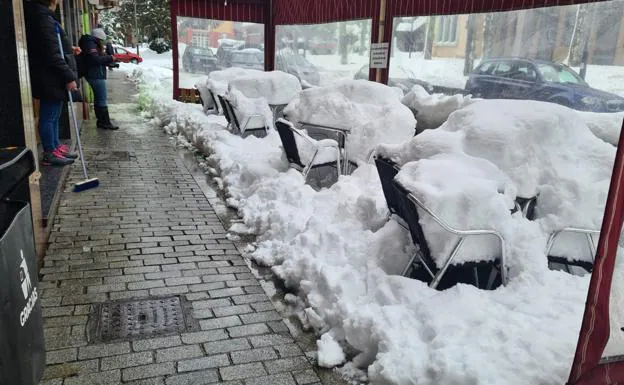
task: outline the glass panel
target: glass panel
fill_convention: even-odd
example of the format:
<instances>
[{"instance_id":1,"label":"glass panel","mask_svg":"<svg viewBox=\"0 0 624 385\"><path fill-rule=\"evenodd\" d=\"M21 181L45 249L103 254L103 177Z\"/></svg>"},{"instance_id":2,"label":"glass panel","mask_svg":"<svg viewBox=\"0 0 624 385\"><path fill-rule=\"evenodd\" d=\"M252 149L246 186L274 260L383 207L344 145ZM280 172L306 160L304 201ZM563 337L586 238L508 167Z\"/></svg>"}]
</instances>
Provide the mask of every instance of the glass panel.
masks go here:
<instances>
[{"instance_id":1,"label":"glass panel","mask_svg":"<svg viewBox=\"0 0 624 385\"><path fill-rule=\"evenodd\" d=\"M212 71L233 67L237 67L251 69L264 70L264 24L183 17L177 17L178 33L179 72L180 88L185 89L192 89L198 80Z\"/></svg>"},{"instance_id":2,"label":"glass panel","mask_svg":"<svg viewBox=\"0 0 624 385\"><path fill-rule=\"evenodd\" d=\"M276 69L293 74L305 83L312 85L326 85L342 79L368 79L369 70L368 66L369 58L372 20L361 20L309 25L277 25L276 30Z\"/></svg>"},{"instance_id":3,"label":"glass panel","mask_svg":"<svg viewBox=\"0 0 624 385\"><path fill-rule=\"evenodd\" d=\"M485 98L500 97L502 84L496 78L511 78L519 81L534 80L538 85L535 89L525 92L505 92L508 97L557 102L578 110L605 112L612 112L624 109L619 97L624 96L624 0L504 12L463 15L399 17L393 20L393 38L391 50L390 82L409 86L417 83L429 84L434 91L450 94L469 93ZM515 58L505 64L496 60L501 59ZM601 103L582 103L596 99L600 97ZM495 76L485 82L480 76ZM553 90L548 87L568 87L561 90ZM520 63L528 60L530 65Z\"/></svg>"},{"instance_id":4,"label":"glass panel","mask_svg":"<svg viewBox=\"0 0 624 385\"><path fill-rule=\"evenodd\" d=\"M456 151L486 160L498 168L514 185L511 202L520 206L531 200L535 205L529 216L525 211L520 218L539 228L545 243L531 251L533 261L516 259L510 269L510 278L514 280L514 268L519 275L540 271L540 282L567 280L578 289L572 298L579 310L561 314L560 324L579 325L594 257L617 144L624 116L624 0L602 2L505 12L444 16L419 16L394 18L389 83L413 91L402 100L411 108L418 122L416 138L429 141L418 150L440 147L449 152ZM610 302L610 340L602 358L621 360L624 356L624 260L620 255L616 262ZM514 260L515 247L528 249L526 241L514 228L512 238L523 239L522 244L510 239L508 261ZM549 300L558 300L563 293L543 287ZM578 337L578 328L564 336L570 347ZM458 131L462 134L457 144L449 139ZM435 130L420 134L422 126ZM524 284L516 280L514 291ZM554 345L546 343L545 348L557 350ZM529 337L538 340L535 329Z\"/></svg>"}]
</instances>

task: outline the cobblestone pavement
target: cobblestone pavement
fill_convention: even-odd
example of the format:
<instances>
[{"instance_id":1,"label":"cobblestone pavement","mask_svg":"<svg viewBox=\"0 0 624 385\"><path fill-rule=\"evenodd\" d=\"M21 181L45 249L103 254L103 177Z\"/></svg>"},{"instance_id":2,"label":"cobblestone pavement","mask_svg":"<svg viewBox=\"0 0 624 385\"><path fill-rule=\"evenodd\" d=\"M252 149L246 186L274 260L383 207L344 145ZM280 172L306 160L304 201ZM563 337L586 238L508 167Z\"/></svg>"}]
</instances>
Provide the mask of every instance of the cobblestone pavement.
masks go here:
<instances>
[{"instance_id":1,"label":"cobblestone pavement","mask_svg":"<svg viewBox=\"0 0 624 385\"><path fill-rule=\"evenodd\" d=\"M121 384L146 385L200 385L218 383L233 385L255 385L320 384L319 374L289 332L288 328L233 243L227 239L222 224L165 134L144 124L132 103L110 107L122 129L116 132L97 130L90 126L84 134L88 166L91 173L100 179L100 187L80 193L71 192L72 183L82 178L78 162L73 168L60 204L43 267L40 271L47 357L43 385L98 385ZM188 317L195 326L176 334L147 338L122 339L107 343L97 343L92 338L96 325L92 312L100 302L179 296L188 306ZM113 80L113 100L123 100L132 90L120 80Z\"/></svg>"}]
</instances>

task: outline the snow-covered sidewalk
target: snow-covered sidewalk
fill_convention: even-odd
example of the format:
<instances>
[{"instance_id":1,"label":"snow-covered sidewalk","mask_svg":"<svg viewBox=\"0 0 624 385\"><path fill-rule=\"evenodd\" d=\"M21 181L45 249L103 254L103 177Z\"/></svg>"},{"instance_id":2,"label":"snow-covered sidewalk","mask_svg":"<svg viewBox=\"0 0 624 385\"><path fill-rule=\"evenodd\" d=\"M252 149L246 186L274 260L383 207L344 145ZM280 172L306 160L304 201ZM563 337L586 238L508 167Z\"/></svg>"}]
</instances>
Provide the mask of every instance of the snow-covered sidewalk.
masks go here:
<instances>
[{"instance_id":1,"label":"snow-covered sidewalk","mask_svg":"<svg viewBox=\"0 0 624 385\"><path fill-rule=\"evenodd\" d=\"M414 251L409 234L394 221L387 221L388 212L375 166L363 164L351 176L342 176L332 187L318 191L305 184L302 175L288 167L278 135L273 131L265 138L241 138L230 133L223 117L205 115L200 105L190 105L171 100L171 71L145 64L139 67L126 67L141 89L140 103L145 115L152 118L155 126L190 143L206 155L206 169L226 192L228 205L237 209L243 223L229 230L234 233L255 234L258 240L247 249L248 256L261 264L272 266L274 271L296 295L287 296L305 326L313 328L319 336L319 363L329 367L345 364L340 370L347 376L367 379L374 384L512 384L563 384L567 378L579 332L589 278L549 270L543 248L546 236L537 223L524 223L522 232L517 235L515 253L527 259L521 264L511 264L510 284L493 291L483 291L467 285L459 285L441 292L430 289L424 283L394 275Z\"/></svg>"}]
</instances>

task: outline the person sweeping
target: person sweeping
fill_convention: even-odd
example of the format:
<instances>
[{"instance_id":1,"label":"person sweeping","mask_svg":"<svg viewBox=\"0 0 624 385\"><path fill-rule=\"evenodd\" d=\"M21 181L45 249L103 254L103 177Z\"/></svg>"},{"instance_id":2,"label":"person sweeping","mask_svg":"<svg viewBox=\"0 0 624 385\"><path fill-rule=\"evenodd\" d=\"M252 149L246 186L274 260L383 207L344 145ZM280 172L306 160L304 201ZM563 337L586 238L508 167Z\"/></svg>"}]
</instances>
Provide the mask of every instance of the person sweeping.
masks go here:
<instances>
[{"instance_id":1,"label":"person sweeping","mask_svg":"<svg viewBox=\"0 0 624 385\"><path fill-rule=\"evenodd\" d=\"M99 28L94 28L89 35L83 35L79 42L83 57L81 65L86 79L93 91L94 95L94 108L97 120L97 127L110 130L117 130L119 127L113 124L110 119L107 102L107 86L106 82L107 76L107 66L115 61L114 56L105 54L105 47L106 35L103 29Z\"/></svg>"}]
</instances>

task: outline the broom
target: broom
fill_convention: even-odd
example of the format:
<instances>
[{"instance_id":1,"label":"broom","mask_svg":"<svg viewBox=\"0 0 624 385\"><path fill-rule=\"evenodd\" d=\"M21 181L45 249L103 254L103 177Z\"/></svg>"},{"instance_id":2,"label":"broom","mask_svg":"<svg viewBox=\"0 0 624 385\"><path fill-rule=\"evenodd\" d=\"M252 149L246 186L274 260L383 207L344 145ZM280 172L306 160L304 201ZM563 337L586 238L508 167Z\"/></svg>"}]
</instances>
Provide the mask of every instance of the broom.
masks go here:
<instances>
[{"instance_id":1,"label":"broom","mask_svg":"<svg viewBox=\"0 0 624 385\"><path fill-rule=\"evenodd\" d=\"M79 152L81 165L83 170L84 180L75 184L73 190L75 192L79 192L98 187L99 185L99 178L89 178L84 158L80 135L80 130L78 125L74 108L71 90L68 90L70 112L73 120ZM58 41L61 54L64 58L63 44L62 43L60 25L57 23L55 27L57 34Z\"/></svg>"}]
</instances>

